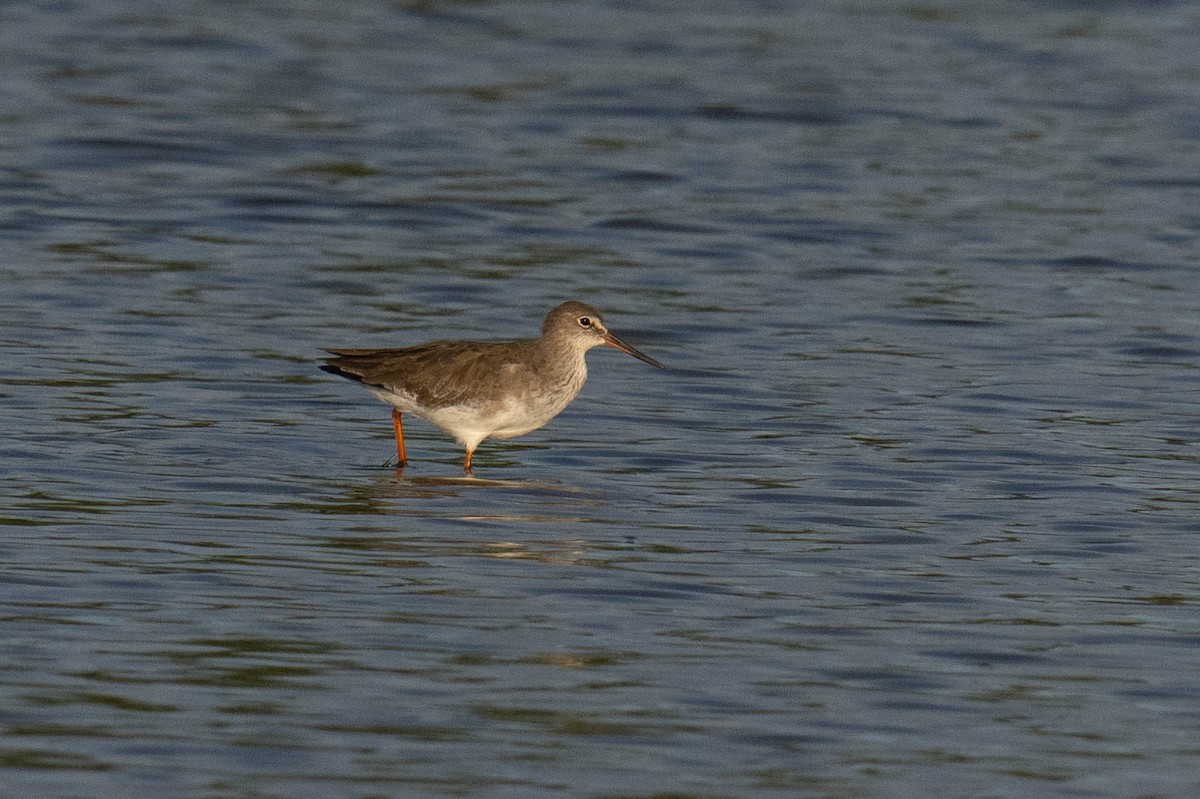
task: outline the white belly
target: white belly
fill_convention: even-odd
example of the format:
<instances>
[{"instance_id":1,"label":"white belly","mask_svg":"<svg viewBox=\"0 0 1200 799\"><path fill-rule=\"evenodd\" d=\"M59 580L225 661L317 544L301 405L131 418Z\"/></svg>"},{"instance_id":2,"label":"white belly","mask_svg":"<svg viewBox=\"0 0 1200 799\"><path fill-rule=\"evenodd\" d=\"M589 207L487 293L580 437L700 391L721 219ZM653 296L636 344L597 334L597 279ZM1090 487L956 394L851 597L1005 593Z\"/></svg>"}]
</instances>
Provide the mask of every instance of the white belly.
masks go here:
<instances>
[{"instance_id":1,"label":"white belly","mask_svg":"<svg viewBox=\"0 0 1200 799\"><path fill-rule=\"evenodd\" d=\"M395 392L382 388L370 389L376 397L404 413L410 413L426 420L449 433L466 448L472 449L486 438L508 439L526 434L543 426L556 416L574 399L582 385L581 381L578 386L572 386L566 391L556 394L552 401L527 395L518 395L499 401L476 405L470 404L450 405L438 408L428 408L420 404L411 396L403 392Z\"/></svg>"}]
</instances>

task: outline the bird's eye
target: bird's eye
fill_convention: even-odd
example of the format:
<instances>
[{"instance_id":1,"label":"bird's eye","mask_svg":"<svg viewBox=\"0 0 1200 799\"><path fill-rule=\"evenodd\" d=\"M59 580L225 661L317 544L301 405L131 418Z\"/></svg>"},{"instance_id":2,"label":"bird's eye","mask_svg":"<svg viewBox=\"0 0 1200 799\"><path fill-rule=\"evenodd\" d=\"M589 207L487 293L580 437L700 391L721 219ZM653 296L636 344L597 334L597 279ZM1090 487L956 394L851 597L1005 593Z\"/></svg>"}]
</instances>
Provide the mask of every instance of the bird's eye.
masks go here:
<instances>
[{"instance_id":1,"label":"bird's eye","mask_svg":"<svg viewBox=\"0 0 1200 799\"><path fill-rule=\"evenodd\" d=\"M584 316L585 317L580 317L578 321L581 326L586 329L592 327L592 321L590 317Z\"/></svg>"}]
</instances>

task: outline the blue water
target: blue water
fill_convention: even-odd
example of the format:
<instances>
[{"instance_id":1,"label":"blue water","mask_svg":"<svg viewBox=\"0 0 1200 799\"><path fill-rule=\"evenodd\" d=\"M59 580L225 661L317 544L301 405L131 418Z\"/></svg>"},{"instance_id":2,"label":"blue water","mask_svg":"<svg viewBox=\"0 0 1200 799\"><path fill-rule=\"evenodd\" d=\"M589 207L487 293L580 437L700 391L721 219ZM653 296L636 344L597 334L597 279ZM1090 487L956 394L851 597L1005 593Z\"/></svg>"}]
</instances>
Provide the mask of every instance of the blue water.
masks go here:
<instances>
[{"instance_id":1,"label":"blue water","mask_svg":"<svg viewBox=\"0 0 1200 799\"><path fill-rule=\"evenodd\" d=\"M1200 12L1188 3L308 3L67 3L0 5L0 540L0 793L25 797L520 797L642 798L941 797L1191 797L1200 793L1199 481L1196 401L1200 393L1200 122L1195 74ZM531 337L547 309L571 297L599 306L615 333L672 368L664 373L610 350L591 352L585 392L543 431L479 447L473 481L462 481L458 445L419 420L407 425L409 469L380 468L393 449L387 407L316 368L321 346L401 346L438 338Z\"/></svg>"}]
</instances>

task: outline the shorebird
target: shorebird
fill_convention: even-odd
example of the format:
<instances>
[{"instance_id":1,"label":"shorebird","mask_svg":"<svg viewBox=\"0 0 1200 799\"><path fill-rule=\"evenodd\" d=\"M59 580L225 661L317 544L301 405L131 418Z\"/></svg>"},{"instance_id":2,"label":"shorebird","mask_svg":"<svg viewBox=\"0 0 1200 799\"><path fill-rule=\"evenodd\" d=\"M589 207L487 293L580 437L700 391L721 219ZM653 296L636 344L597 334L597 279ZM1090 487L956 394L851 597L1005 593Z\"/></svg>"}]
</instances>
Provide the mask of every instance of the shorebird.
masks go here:
<instances>
[{"instance_id":1,"label":"shorebird","mask_svg":"<svg viewBox=\"0 0 1200 799\"><path fill-rule=\"evenodd\" d=\"M410 347L386 349L326 349L331 356L319 368L360 383L377 398L391 406L397 453L397 469L407 465L401 416L407 412L426 420L453 436L465 448L464 471L470 477L474 449L486 438L510 439L540 428L564 410L580 391L587 377L585 353L596 345L615 348L660 369L666 367L609 332L596 308L578 301L567 301L552 309L543 320L540 338L507 342L437 341Z\"/></svg>"}]
</instances>

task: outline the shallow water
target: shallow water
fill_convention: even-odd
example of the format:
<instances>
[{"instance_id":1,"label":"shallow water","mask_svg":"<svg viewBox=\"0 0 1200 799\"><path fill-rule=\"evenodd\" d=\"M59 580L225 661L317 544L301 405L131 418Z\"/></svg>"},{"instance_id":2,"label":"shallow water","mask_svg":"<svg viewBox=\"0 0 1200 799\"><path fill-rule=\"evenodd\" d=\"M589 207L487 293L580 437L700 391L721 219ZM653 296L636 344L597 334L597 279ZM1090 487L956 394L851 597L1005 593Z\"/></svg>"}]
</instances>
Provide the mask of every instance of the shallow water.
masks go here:
<instances>
[{"instance_id":1,"label":"shallow water","mask_svg":"<svg viewBox=\"0 0 1200 799\"><path fill-rule=\"evenodd\" d=\"M262 3L6 5L0 14L7 91L0 100L0 406L2 606L0 783L12 796L391 797L1195 796L1199 788L1197 395L1200 390L1196 53L1200 12L1178 3L806 4ZM401 475L378 465L393 451L386 407L314 367L321 346L396 346L434 339L532 336L546 309L571 296L598 305L617 334L672 368L663 373L613 351L593 352L584 394L547 428L512 442L484 442L465 481L456 444L418 421L408 425L410 467Z\"/></svg>"}]
</instances>

